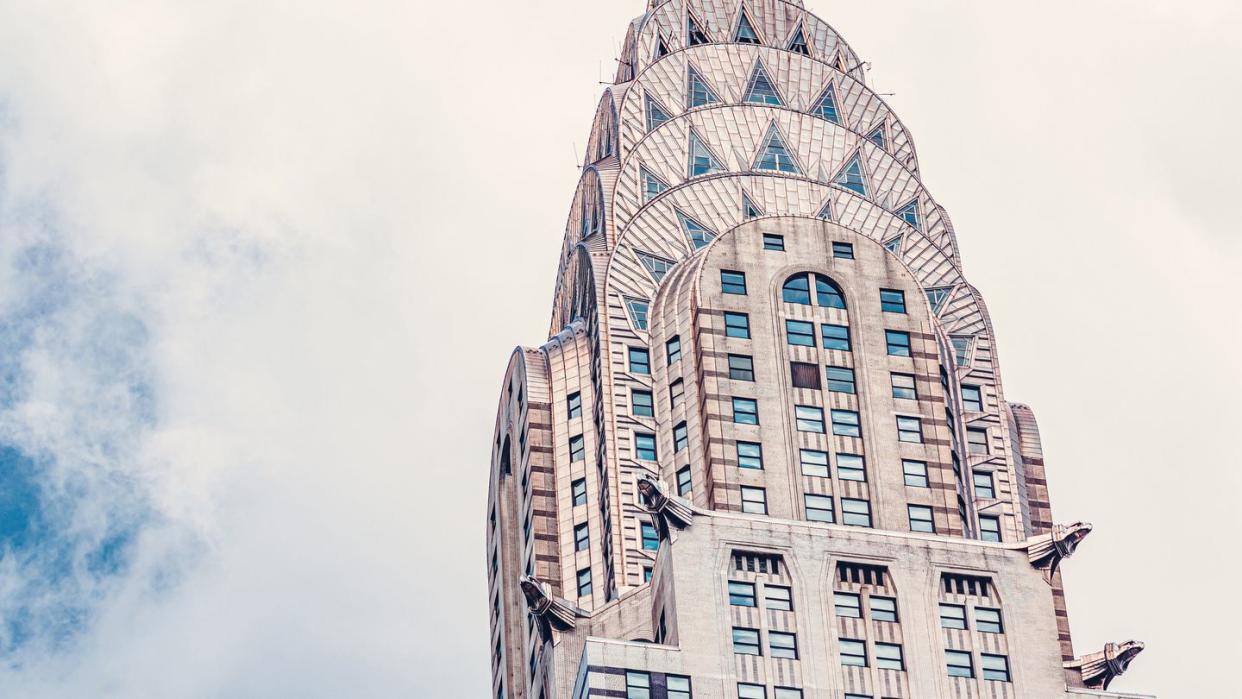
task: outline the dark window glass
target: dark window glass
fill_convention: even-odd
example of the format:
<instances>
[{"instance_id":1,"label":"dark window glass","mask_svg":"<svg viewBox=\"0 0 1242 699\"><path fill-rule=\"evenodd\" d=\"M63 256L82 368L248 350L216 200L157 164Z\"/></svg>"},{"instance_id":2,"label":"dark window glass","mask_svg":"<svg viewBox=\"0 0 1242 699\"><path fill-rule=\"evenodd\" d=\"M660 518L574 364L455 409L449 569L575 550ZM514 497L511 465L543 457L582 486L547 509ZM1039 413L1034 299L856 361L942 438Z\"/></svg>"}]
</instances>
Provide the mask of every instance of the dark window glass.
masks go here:
<instances>
[{"instance_id":1,"label":"dark window glass","mask_svg":"<svg viewBox=\"0 0 1242 699\"><path fill-rule=\"evenodd\" d=\"M729 378L734 380L751 381L755 380L752 357L744 355L735 355L729 354L728 358Z\"/></svg>"},{"instance_id":2,"label":"dark window glass","mask_svg":"<svg viewBox=\"0 0 1242 699\"><path fill-rule=\"evenodd\" d=\"M774 234L765 234L763 236L763 247L765 250L776 251L785 251L783 236Z\"/></svg>"},{"instance_id":3,"label":"dark window glass","mask_svg":"<svg viewBox=\"0 0 1242 699\"><path fill-rule=\"evenodd\" d=\"M880 290L881 305L884 312L901 313L906 313L906 308L904 292L900 290L884 289Z\"/></svg>"},{"instance_id":4,"label":"dark window glass","mask_svg":"<svg viewBox=\"0 0 1242 699\"><path fill-rule=\"evenodd\" d=\"M887 354L895 356L911 357L911 346L909 333L901 331L886 330Z\"/></svg>"},{"instance_id":5,"label":"dark window glass","mask_svg":"<svg viewBox=\"0 0 1242 699\"><path fill-rule=\"evenodd\" d=\"M585 479L576 479L571 484L572 506L585 505L587 500L586 487Z\"/></svg>"},{"instance_id":6,"label":"dark window glass","mask_svg":"<svg viewBox=\"0 0 1242 699\"><path fill-rule=\"evenodd\" d=\"M817 304L822 307L845 309L846 305L843 293L836 283L822 275L813 275L815 282Z\"/></svg>"},{"instance_id":7,"label":"dark window glass","mask_svg":"<svg viewBox=\"0 0 1242 699\"><path fill-rule=\"evenodd\" d=\"M790 362L791 382L794 387L818 390L821 388L820 378L818 365L801 362Z\"/></svg>"},{"instance_id":8,"label":"dark window glass","mask_svg":"<svg viewBox=\"0 0 1242 699\"><path fill-rule=\"evenodd\" d=\"M654 551L659 549L659 537L656 529L650 522L641 522L641 531L642 549Z\"/></svg>"},{"instance_id":9,"label":"dark window glass","mask_svg":"<svg viewBox=\"0 0 1242 699\"><path fill-rule=\"evenodd\" d=\"M722 293L740 295L746 295L746 281L744 272L721 270L721 277Z\"/></svg>"},{"instance_id":10,"label":"dark window glass","mask_svg":"<svg viewBox=\"0 0 1242 699\"><path fill-rule=\"evenodd\" d=\"M630 370L632 373L645 375L650 373L649 354L647 350L643 348L638 348L630 347L628 353Z\"/></svg>"},{"instance_id":11,"label":"dark window glass","mask_svg":"<svg viewBox=\"0 0 1242 699\"><path fill-rule=\"evenodd\" d=\"M800 274L789 278L783 285L782 294L783 301L787 303L793 303L803 305L810 305L809 278L804 274Z\"/></svg>"},{"instance_id":12,"label":"dark window glass","mask_svg":"<svg viewBox=\"0 0 1242 699\"><path fill-rule=\"evenodd\" d=\"M852 243L838 242L832 242L832 250L834 258L847 259L854 259L854 251Z\"/></svg>"},{"instance_id":13,"label":"dark window glass","mask_svg":"<svg viewBox=\"0 0 1242 699\"><path fill-rule=\"evenodd\" d=\"M568 417L571 418L579 417L581 414L581 407L582 409L580 392L576 392L571 394L567 397Z\"/></svg>"}]
</instances>

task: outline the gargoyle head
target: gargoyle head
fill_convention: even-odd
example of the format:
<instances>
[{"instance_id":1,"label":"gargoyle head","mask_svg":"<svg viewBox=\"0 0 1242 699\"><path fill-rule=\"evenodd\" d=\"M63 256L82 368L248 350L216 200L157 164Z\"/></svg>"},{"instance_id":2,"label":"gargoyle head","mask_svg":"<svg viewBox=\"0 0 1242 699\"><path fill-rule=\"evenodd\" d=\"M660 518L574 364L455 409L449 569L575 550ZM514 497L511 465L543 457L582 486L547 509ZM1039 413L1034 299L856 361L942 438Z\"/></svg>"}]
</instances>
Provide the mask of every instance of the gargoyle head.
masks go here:
<instances>
[{"instance_id":1,"label":"gargoyle head","mask_svg":"<svg viewBox=\"0 0 1242 699\"><path fill-rule=\"evenodd\" d=\"M1067 550L1067 554L1073 552L1076 548L1086 537L1093 530L1093 526L1089 523L1081 522L1076 522L1066 526L1066 533L1062 543Z\"/></svg>"},{"instance_id":2,"label":"gargoyle head","mask_svg":"<svg viewBox=\"0 0 1242 699\"><path fill-rule=\"evenodd\" d=\"M660 493L658 486L652 481L645 477L639 479L637 486L645 502L648 506L652 506Z\"/></svg>"},{"instance_id":3,"label":"gargoyle head","mask_svg":"<svg viewBox=\"0 0 1242 699\"><path fill-rule=\"evenodd\" d=\"M1129 640L1116 645L1115 655L1113 662L1119 674L1125 671L1132 660L1145 649L1145 644L1139 641Z\"/></svg>"},{"instance_id":4,"label":"gargoyle head","mask_svg":"<svg viewBox=\"0 0 1242 699\"><path fill-rule=\"evenodd\" d=\"M528 576L524 576L520 579L519 584L530 608L535 609L538 605L546 596L539 582L533 578Z\"/></svg>"}]
</instances>

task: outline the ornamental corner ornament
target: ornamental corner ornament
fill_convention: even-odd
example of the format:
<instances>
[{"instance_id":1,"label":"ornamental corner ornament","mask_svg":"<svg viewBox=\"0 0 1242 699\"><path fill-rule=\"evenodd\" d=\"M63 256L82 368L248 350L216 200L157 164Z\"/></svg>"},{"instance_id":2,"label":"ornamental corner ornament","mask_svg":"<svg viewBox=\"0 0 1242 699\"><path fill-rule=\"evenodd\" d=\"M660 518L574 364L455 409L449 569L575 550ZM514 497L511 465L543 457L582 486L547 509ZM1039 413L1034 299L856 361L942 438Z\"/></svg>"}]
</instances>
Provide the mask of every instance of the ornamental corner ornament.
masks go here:
<instances>
[{"instance_id":1,"label":"ornamental corner ornament","mask_svg":"<svg viewBox=\"0 0 1242 699\"><path fill-rule=\"evenodd\" d=\"M669 540L672 529L684 529L692 524L694 513L692 505L679 497L668 494L662 482L644 475L637 483L646 511L650 513L655 521L661 540Z\"/></svg>"},{"instance_id":2,"label":"ornamental corner ornament","mask_svg":"<svg viewBox=\"0 0 1242 699\"><path fill-rule=\"evenodd\" d=\"M586 611L561 598L551 595L547 590L546 584L531 576L523 576L519 583L526 600L530 614L538 620L544 638L551 640L551 630L566 631L576 628L576 619L589 615Z\"/></svg>"},{"instance_id":3,"label":"ornamental corner ornament","mask_svg":"<svg viewBox=\"0 0 1242 699\"><path fill-rule=\"evenodd\" d=\"M1077 658L1063 663L1066 669L1077 670L1081 673L1082 681L1088 688L1106 691L1113 680L1126 672L1130 663L1146 647L1143 642L1131 640L1120 643L1108 643L1102 651Z\"/></svg>"},{"instance_id":4,"label":"ornamental corner ornament","mask_svg":"<svg viewBox=\"0 0 1242 699\"><path fill-rule=\"evenodd\" d=\"M1055 525L1050 532L1033 538L1028 541L1028 559L1033 566L1044 570L1046 579L1051 580L1062 560L1070 557L1079 545L1093 529L1090 523L1076 522L1068 525Z\"/></svg>"}]
</instances>

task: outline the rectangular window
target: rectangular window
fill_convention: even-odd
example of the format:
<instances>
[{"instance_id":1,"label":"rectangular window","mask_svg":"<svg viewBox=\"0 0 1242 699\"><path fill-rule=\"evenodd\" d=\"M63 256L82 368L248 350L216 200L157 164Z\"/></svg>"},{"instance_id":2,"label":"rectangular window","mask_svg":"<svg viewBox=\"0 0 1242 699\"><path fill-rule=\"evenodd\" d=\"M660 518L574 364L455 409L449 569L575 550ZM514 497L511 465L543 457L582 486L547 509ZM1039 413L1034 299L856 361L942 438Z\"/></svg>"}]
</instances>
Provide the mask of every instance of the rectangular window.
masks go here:
<instances>
[{"instance_id":1,"label":"rectangular window","mask_svg":"<svg viewBox=\"0 0 1242 699\"><path fill-rule=\"evenodd\" d=\"M982 653L980 655L982 675L985 680L1008 682L1010 681L1010 676L1008 660L1006 656Z\"/></svg>"},{"instance_id":2,"label":"rectangular window","mask_svg":"<svg viewBox=\"0 0 1242 699\"><path fill-rule=\"evenodd\" d=\"M796 427L798 431L820 433L825 433L825 427L823 411L820 407L796 405L795 409Z\"/></svg>"},{"instance_id":3,"label":"rectangular window","mask_svg":"<svg viewBox=\"0 0 1242 699\"><path fill-rule=\"evenodd\" d=\"M629 366L632 373L646 375L650 374L649 355L648 351L643 348L636 348L632 347L628 349Z\"/></svg>"},{"instance_id":4,"label":"rectangular window","mask_svg":"<svg viewBox=\"0 0 1242 699\"><path fill-rule=\"evenodd\" d=\"M725 323L726 336L741 339L750 339L749 324L749 319L747 314L741 313L726 312L724 315Z\"/></svg>"},{"instance_id":5,"label":"rectangular window","mask_svg":"<svg viewBox=\"0 0 1242 699\"><path fill-rule=\"evenodd\" d=\"M734 423L744 424L759 425L759 420L757 409L757 401L753 399L734 397L732 398L733 418Z\"/></svg>"},{"instance_id":6,"label":"rectangular window","mask_svg":"<svg viewBox=\"0 0 1242 699\"><path fill-rule=\"evenodd\" d=\"M866 527L871 527L871 516L869 502L865 500L845 498L841 498L842 518L842 523L846 525Z\"/></svg>"},{"instance_id":7,"label":"rectangular window","mask_svg":"<svg viewBox=\"0 0 1242 699\"><path fill-rule=\"evenodd\" d=\"M574 530L575 546L575 551L583 551L589 549L589 526L586 522L575 526Z\"/></svg>"},{"instance_id":8,"label":"rectangular window","mask_svg":"<svg viewBox=\"0 0 1242 699\"><path fill-rule=\"evenodd\" d=\"M925 462L912 460L902 460L905 485L912 487L920 487L925 488L929 487L927 471L927 466Z\"/></svg>"},{"instance_id":9,"label":"rectangular window","mask_svg":"<svg viewBox=\"0 0 1242 699\"><path fill-rule=\"evenodd\" d=\"M688 430L686 422L682 421L673 428L674 448L674 453L680 452L688 446Z\"/></svg>"},{"instance_id":10,"label":"rectangular window","mask_svg":"<svg viewBox=\"0 0 1242 699\"><path fill-rule=\"evenodd\" d=\"M859 414L855 411L835 409L831 411L832 427L833 434L838 436L857 437L861 437L861 431Z\"/></svg>"},{"instance_id":11,"label":"rectangular window","mask_svg":"<svg viewBox=\"0 0 1242 699\"><path fill-rule=\"evenodd\" d=\"M895 373L891 373L892 396L897 399L917 400L918 396L914 376L906 374Z\"/></svg>"},{"instance_id":12,"label":"rectangular window","mask_svg":"<svg viewBox=\"0 0 1242 699\"><path fill-rule=\"evenodd\" d=\"M800 454L801 471L804 475L818 477L829 477L828 454L822 451L806 449L801 449Z\"/></svg>"},{"instance_id":13,"label":"rectangular window","mask_svg":"<svg viewBox=\"0 0 1242 699\"><path fill-rule=\"evenodd\" d=\"M783 611L792 611L792 605L791 588L771 585L765 585L764 592L765 608L772 610Z\"/></svg>"},{"instance_id":14,"label":"rectangular window","mask_svg":"<svg viewBox=\"0 0 1242 699\"><path fill-rule=\"evenodd\" d=\"M796 388L803 388L815 390L821 390L821 385L818 365L804 362L790 362L790 372L792 385Z\"/></svg>"},{"instance_id":15,"label":"rectangular window","mask_svg":"<svg viewBox=\"0 0 1242 699\"><path fill-rule=\"evenodd\" d=\"M585 479L577 479L571 482L572 506L585 505L587 501L586 484Z\"/></svg>"},{"instance_id":16,"label":"rectangular window","mask_svg":"<svg viewBox=\"0 0 1242 699\"><path fill-rule=\"evenodd\" d=\"M692 695L690 678L684 676L666 675L667 699L691 699Z\"/></svg>"},{"instance_id":17,"label":"rectangular window","mask_svg":"<svg viewBox=\"0 0 1242 699\"><path fill-rule=\"evenodd\" d=\"M654 551L658 550L659 546L659 535L654 525L648 522L641 522L640 527L642 548L645 550Z\"/></svg>"},{"instance_id":18,"label":"rectangular window","mask_svg":"<svg viewBox=\"0 0 1242 699\"><path fill-rule=\"evenodd\" d=\"M567 399L568 417L572 419L580 416L582 407L581 402L581 396L579 391L568 395Z\"/></svg>"},{"instance_id":19,"label":"rectangular window","mask_svg":"<svg viewBox=\"0 0 1242 699\"><path fill-rule=\"evenodd\" d=\"M841 664L845 666L867 667L867 662L866 649L865 642L860 640L846 639L840 639L841 651Z\"/></svg>"},{"instance_id":20,"label":"rectangular window","mask_svg":"<svg viewBox=\"0 0 1242 699\"><path fill-rule=\"evenodd\" d=\"M896 313L906 313L906 308L904 292L900 290L886 289L881 289L880 292L882 311Z\"/></svg>"},{"instance_id":21,"label":"rectangular window","mask_svg":"<svg viewBox=\"0 0 1242 699\"><path fill-rule=\"evenodd\" d=\"M923 443L923 436L921 426L921 418L899 416L896 418L899 441L911 443Z\"/></svg>"},{"instance_id":22,"label":"rectangular window","mask_svg":"<svg viewBox=\"0 0 1242 699\"><path fill-rule=\"evenodd\" d=\"M653 461L657 461L657 454L655 436L651 434L634 433L635 445L635 458L638 460Z\"/></svg>"},{"instance_id":23,"label":"rectangular window","mask_svg":"<svg viewBox=\"0 0 1242 699\"><path fill-rule=\"evenodd\" d=\"M848 326L829 324L821 324L821 334L823 347L826 349L844 351L850 351L851 349Z\"/></svg>"},{"instance_id":24,"label":"rectangular window","mask_svg":"<svg viewBox=\"0 0 1242 699\"><path fill-rule=\"evenodd\" d=\"M736 443L738 463L739 468L754 469L763 469L762 449L761 444L757 443L740 441Z\"/></svg>"},{"instance_id":25,"label":"rectangular window","mask_svg":"<svg viewBox=\"0 0 1242 699\"><path fill-rule=\"evenodd\" d=\"M684 381L680 378L670 384L670 404L671 409L675 410L681 406L684 396Z\"/></svg>"},{"instance_id":26,"label":"rectangular window","mask_svg":"<svg viewBox=\"0 0 1242 699\"><path fill-rule=\"evenodd\" d=\"M742 511L745 513L762 514L767 514L766 497L766 492L764 488L743 486L741 488Z\"/></svg>"},{"instance_id":27,"label":"rectangular window","mask_svg":"<svg viewBox=\"0 0 1242 699\"><path fill-rule=\"evenodd\" d=\"M942 603L939 605L940 613L940 625L942 628L963 630L967 629L966 614L965 606L959 605Z\"/></svg>"},{"instance_id":28,"label":"rectangular window","mask_svg":"<svg viewBox=\"0 0 1242 699\"><path fill-rule=\"evenodd\" d=\"M833 257L843 259L854 259L854 251L852 243L840 242L833 242L832 247Z\"/></svg>"},{"instance_id":29,"label":"rectangular window","mask_svg":"<svg viewBox=\"0 0 1242 699\"><path fill-rule=\"evenodd\" d=\"M726 294L747 295L745 273L737 271L721 270L721 281L722 293Z\"/></svg>"},{"instance_id":30,"label":"rectangular window","mask_svg":"<svg viewBox=\"0 0 1242 699\"><path fill-rule=\"evenodd\" d=\"M651 686L649 673L642 672L626 671L626 699L651 699Z\"/></svg>"},{"instance_id":31,"label":"rectangular window","mask_svg":"<svg viewBox=\"0 0 1242 699\"><path fill-rule=\"evenodd\" d=\"M872 595L870 599L871 614L874 621L893 622L898 622L896 600L893 598L876 596Z\"/></svg>"},{"instance_id":32,"label":"rectangular window","mask_svg":"<svg viewBox=\"0 0 1242 699\"><path fill-rule=\"evenodd\" d=\"M735 627L732 630L733 645L735 654L748 655L760 655L759 634L759 630Z\"/></svg>"},{"instance_id":33,"label":"rectangular window","mask_svg":"<svg viewBox=\"0 0 1242 699\"><path fill-rule=\"evenodd\" d=\"M827 384L829 392L838 392L850 394L856 394L856 389L854 372L851 368L841 367L830 366L826 367Z\"/></svg>"},{"instance_id":34,"label":"rectangular window","mask_svg":"<svg viewBox=\"0 0 1242 699\"><path fill-rule=\"evenodd\" d=\"M931 508L927 506L915 505L908 505L908 510L910 526L911 531L916 532L935 533L935 528Z\"/></svg>"},{"instance_id":35,"label":"rectangular window","mask_svg":"<svg viewBox=\"0 0 1242 699\"><path fill-rule=\"evenodd\" d=\"M834 592L834 609L836 616L851 618L862 618L861 596L857 594L842 592Z\"/></svg>"},{"instance_id":36,"label":"rectangular window","mask_svg":"<svg viewBox=\"0 0 1242 699\"><path fill-rule=\"evenodd\" d=\"M865 482L866 478L864 458L860 455L844 453L838 453L837 458L837 469L838 477L842 480Z\"/></svg>"},{"instance_id":37,"label":"rectangular window","mask_svg":"<svg viewBox=\"0 0 1242 699\"><path fill-rule=\"evenodd\" d=\"M775 234L764 233L762 238L763 242L763 249L771 251L784 251L785 249L783 236Z\"/></svg>"},{"instance_id":38,"label":"rectangular window","mask_svg":"<svg viewBox=\"0 0 1242 699\"><path fill-rule=\"evenodd\" d=\"M968 652L952 650L945 650L946 658L947 672L950 677L974 678L974 669L971 654Z\"/></svg>"},{"instance_id":39,"label":"rectangular window","mask_svg":"<svg viewBox=\"0 0 1242 699\"><path fill-rule=\"evenodd\" d=\"M692 492L692 488L691 471L688 465L677 471L677 485L678 495L684 497L688 495Z\"/></svg>"},{"instance_id":40,"label":"rectangular window","mask_svg":"<svg viewBox=\"0 0 1242 699\"><path fill-rule=\"evenodd\" d=\"M587 568L578 571L576 576L577 586L577 596L581 597L592 595L592 585L591 570Z\"/></svg>"},{"instance_id":41,"label":"rectangular window","mask_svg":"<svg viewBox=\"0 0 1242 699\"><path fill-rule=\"evenodd\" d=\"M728 581L728 590L730 605L734 606L749 607L756 607L756 589L754 584L746 582L736 581Z\"/></svg>"},{"instance_id":42,"label":"rectangular window","mask_svg":"<svg viewBox=\"0 0 1242 699\"><path fill-rule=\"evenodd\" d=\"M989 542L1002 542L999 517L993 516L980 516L979 520L980 526L980 536L981 540Z\"/></svg>"},{"instance_id":43,"label":"rectangular window","mask_svg":"<svg viewBox=\"0 0 1242 699\"><path fill-rule=\"evenodd\" d=\"M976 628L981 632L999 634L1004 632L1000 611L999 609L977 607L975 610Z\"/></svg>"},{"instance_id":44,"label":"rectangular window","mask_svg":"<svg viewBox=\"0 0 1242 699\"><path fill-rule=\"evenodd\" d=\"M577 435L570 438L569 447L571 461L580 461L585 459L585 443L583 435Z\"/></svg>"},{"instance_id":45,"label":"rectangular window","mask_svg":"<svg viewBox=\"0 0 1242 699\"><path fill-rule=\"evenodd\" d=\"M654 416L654 410L652 393L648 391L632 390L632 411L634 415L651 417Z\"/></svg>"},{"instance_id":46,"label":"rectangular window","mask_svg":"<svg viewBox=\"0 0 1242 699\"><path fill-rule=\"evenodd\" d=\"M876 661L876 667L882 669L896 670L900 671L904 670L904 660L901 646L896 644L884 643L877 642L874 646Z\"/></svg>"},{"instance_id":47,"label":"rectangular window","mask_svg":"<svg viewBox=\"0 0 1242 699\"><path fill-rule=\"evenodd\" d=\"M806 519L812 521L834 523L835 519L832 497L812 494L806 494L804 496Z\"/></svg>"},{"instance_id":48,"label":"rectangular window","mask_svg":"<svg viewBox=\"0 0 1242 699\"><path fill-rule=\"evenodd\" d=\"M802 699L803 695L802 690L794 688L776 687L774 690L774 699Z\"/></svg>"},{"instance_id":49,"label":"rectangular window","mask_svg":"<svg viewBox=\"0 0 1242 699\"><path fill-rule=\"evenodd\" d=\"M672 365L681 359L681 345L679 336L675 335L666 342L666 350L667 364Z\"/></svg>"},{"instance_id":50,"label":"rectangular window","mask_svg":"<svg viewBox=\"0 0 1242 699\"><path fill-rule=\"evenodd\" d=\"M728 357L729 378L734 380L751 381L755 380L752 357L744 355L736 355L730 354Z\"/></svg>"},{"instance_id":51,"label":"rectangular window","mask_svg":"<svg viewBox=\"0 0 1242 699\"><path fill-rule=\"evenodd\" d=\"M976 428L967 428L968 450L970 454L989 454L988 434L986 428L982 429Z\"/></svg>"},{"instance_id":52,"label":"rectangular window","mask_svg":"<svg viewBox=\"0 0 1242 699\"><path fill-rule=\"evenodd\" d=\"M796 635L792 633L772 631L768 631L768 638L770 657L777 658L798 659L796 639Z\"/></svg>"},{"instance_id":53,"label":"rectangular window","mask_svg":"<svg viewBox=\"0 0 1242 699\"><path fill-rule=\"evenodd\" d=\"M994 479L992 473L982 472L975 472L973 476L974 492L976 497L991 499L995 498L995 494Z\"/></svg>"},{"instance_id":54,"label":"rectangular window","mask_svg":"<svg viewBox=\"0 0 1242 699\"><path fill-rule=\"evenodd\" d=\"M968 385L962 385L961 391L964 408L966 411L981 412L983 411L982 393L980 387Z\"/></svg>"},{"instance_id":55,"label":"rectangular window","mask_svg":"<svg viewBox=\"0 0 1242 699\"><path fill-rule=\"evenodd\" d=\"M909 332L886 330L885 333L886 337L887 353L892 356L911 357L911 342Z\"/></svg>"},{"instance_id":56,"label":"rectangular window","mask_svg":"<svg viewBox=\"0 0 1242 699\"><path fill-rule=\"evenodd\" d=\"M738 695L739 699L766 699L766 691L765 686L745 683L738 683Z\"/></svg>"},{"instance_id":57,"label":"rectangular window","mask_svg":"<svg viewBox=\"0 0 1242 699\"><path fill-rule=\"evenodd\" d=\"M789 345L815 347L814 324L809 322L793 320L786 320L786 326L787 342Z\"/></svg>"}]
</instances>

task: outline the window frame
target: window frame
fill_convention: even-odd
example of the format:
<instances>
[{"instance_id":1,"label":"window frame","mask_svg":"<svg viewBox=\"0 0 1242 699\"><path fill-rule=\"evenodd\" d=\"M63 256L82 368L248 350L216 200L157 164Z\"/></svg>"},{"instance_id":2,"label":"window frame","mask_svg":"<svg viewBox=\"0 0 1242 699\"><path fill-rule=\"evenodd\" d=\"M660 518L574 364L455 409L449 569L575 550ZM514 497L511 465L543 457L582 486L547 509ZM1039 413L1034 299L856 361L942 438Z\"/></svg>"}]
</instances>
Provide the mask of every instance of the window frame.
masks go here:
<instances>
[{"instance_id":1,"label":"window frame","mask_svg":"<svg viewBox=\"0 0 1242 699\"><path fill-rule=\"evenodd\" d=\"M727 311L723 313L725 332L725 336L738 339L751 339L749 320L749 314L741 312Z\"/></svg>"},{"instance_id":2,"label":"window frame","mask_svg":"<svg viewBox=\"0 0 1242 699\"><path fill-rule=\"evenodd\" d=\"M906 357L912 357L912 340L910 332L897 330L886 329L885 334L887 356Z\"/></svg>"},{"instance_id":3,"label":"window frame","mask_svg":"<svg viewBox=\"0 0 1242 699\"><path fill-rule=\"evenodd\" d=\"M722 294L735 295L747 295L746 275L741 271L720 269L721 291Z\"/></svg>"},{"instance_id":4,"label":"window frame","mask_svg":"<svg viewBox=\"0 0 1242 699\"><path fill-rule=\"evenodd\" d=\"M899 400L913 400L917 401L919 397L915 375L898 372L890 372L890 378L892 397ZM908 386L904 384L908 379ZM899 385L899 380L901 381L903 385Z\"/></svg>"},{"instance_id":5,"label":"window frame","mask_svg":"<svg viewBox=\"0 0 1242 699\"><path fill-rule=\"evenodd\" d=\"M733 424L739 424L760 425L757 403L757 399L734 396L731 397ZM739 412L739 407L745 408ZM739 419L740 416L748 419Z\"/></svg>"},{"instance_id":6,"label":"window frame","mask_svg":"<svg viewBox=\"0 0 1242 699\"><path fill-rule=\"evenodd\" d=\"M880 288L880 294L881 308L882 312L903 314L907 314L907 308L904 290Z\"/></svg>"},{"instance_id":7,"label":"window frame","mask_svg":"<svg viewBox=\"0 0 1242 699\"><path fill-rule=\"evenodd\" d=\"M930 483L928 473L927 462L913 459L902 459L903 475L903 482L908 487L930 488ZM911 483L911 477L917 479L921 478L922 483ZM916 471L912 474L910 468L911 465L918 465ZM917 472L920 469L921 473Z\"/></svg>"},{"instance_id":8,"label":"window frame","mask_svg":"<svg viewBox=\"0 0 1242 699\"><path fill-rule=\"evenodd\" d=\"M727 359L728 375L730 380L741 381L755 382L755 377L753 357L749 355L733 354L728 354Z\"/></svg>"},{"instance_id":9,"label":"window frame","mask_svg":"<svg viewBox=\"0 0 1242 699\"><path fill-rule=\"evenodd\" d=\"M857 391L855 372L853 368L829 365L825 367L826 386L828 391L852 395L856 395ZM834 371L838 375L834 379Z\"/></svg>"}]
</instances>

